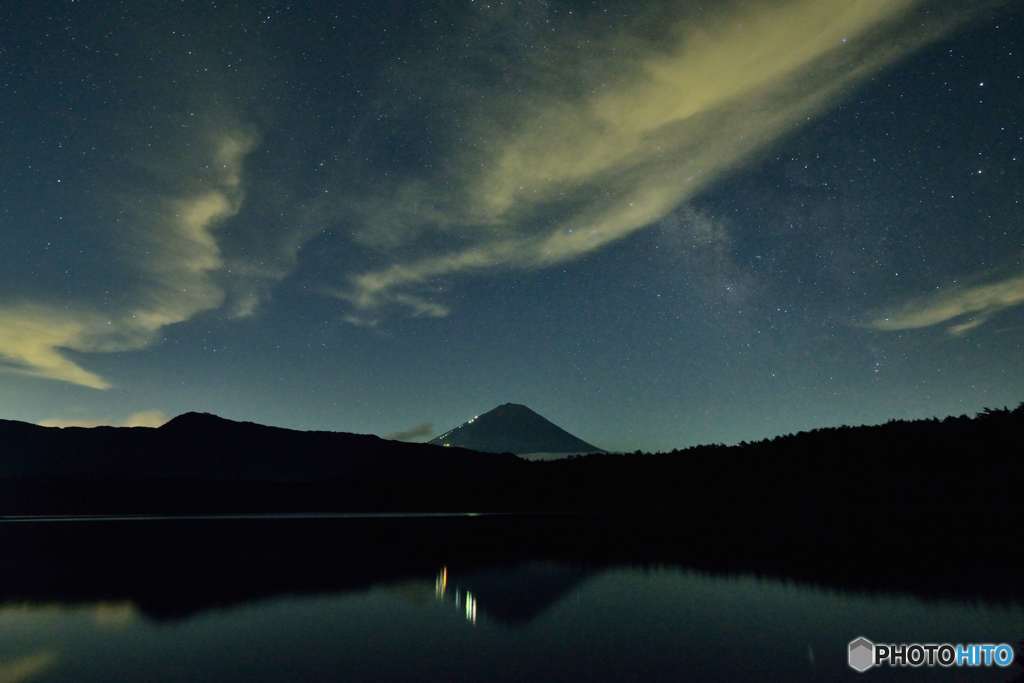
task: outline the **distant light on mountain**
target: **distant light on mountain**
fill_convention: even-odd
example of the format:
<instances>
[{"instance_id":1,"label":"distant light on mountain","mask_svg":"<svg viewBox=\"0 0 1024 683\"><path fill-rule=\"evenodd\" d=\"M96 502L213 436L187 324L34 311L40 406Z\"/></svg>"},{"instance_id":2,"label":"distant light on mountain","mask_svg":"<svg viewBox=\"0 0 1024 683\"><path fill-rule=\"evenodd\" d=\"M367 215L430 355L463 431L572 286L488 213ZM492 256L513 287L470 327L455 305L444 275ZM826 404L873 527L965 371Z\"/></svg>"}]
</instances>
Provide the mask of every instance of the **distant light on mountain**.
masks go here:
<instances>
[{"instance_id":1,"label":"distant light on mountain","mask_svg":"<svg viewBox=\"0 0 1024 683\"><path fill-rule=\"evenodd\" d=\"M566 431L524 405L511 403L505 403L486 413L471 418L461 425L442 434L429 442L436 445L458 447L484 452L501 453L559 455L600 452L602 450Z\"/></svg>"}]
</instances>

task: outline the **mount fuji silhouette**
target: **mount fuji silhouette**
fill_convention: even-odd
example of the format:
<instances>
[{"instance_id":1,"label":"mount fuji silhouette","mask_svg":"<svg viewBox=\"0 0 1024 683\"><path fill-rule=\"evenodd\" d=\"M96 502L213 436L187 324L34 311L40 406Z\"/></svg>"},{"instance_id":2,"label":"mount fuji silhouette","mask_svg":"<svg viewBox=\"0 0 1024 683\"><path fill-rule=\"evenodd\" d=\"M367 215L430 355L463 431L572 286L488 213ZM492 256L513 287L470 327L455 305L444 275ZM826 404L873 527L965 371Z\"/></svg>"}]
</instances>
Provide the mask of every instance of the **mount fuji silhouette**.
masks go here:
<instances>
[{"instance_id":1,"label":"mount fuji silhouette","mask_svg":"<svg viewBox=\"0 0 1024 683\"><path fill-rule=\"evenodd\" d=\"M602 450L569 433L524 405L512 403L505 403L484 414L477 416L431 440L429 444L464 448L481 452L499 453L561 455L602 452Z\"/></svg>"}]
</instances>

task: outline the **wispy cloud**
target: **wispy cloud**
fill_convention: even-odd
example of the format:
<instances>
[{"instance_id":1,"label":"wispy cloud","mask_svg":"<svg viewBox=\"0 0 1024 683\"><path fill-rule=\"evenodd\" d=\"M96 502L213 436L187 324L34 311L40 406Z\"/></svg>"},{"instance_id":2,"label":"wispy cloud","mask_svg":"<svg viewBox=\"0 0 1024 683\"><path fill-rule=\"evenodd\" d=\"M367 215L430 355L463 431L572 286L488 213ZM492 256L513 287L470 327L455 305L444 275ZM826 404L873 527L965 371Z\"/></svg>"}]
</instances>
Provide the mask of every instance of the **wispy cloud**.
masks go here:
<instances>
[{"instance_id":1,"label":"wispy cloud","mask_svg":"<svg viewBox=\"0 0 1024 683\"><path fill-rule=\"evenodd\" d=\"M401 254L389 265L350 276L338 295L363 311L390 305L407 308L417 315L443 316L448 308L431 300L434 283L452 275L504 268L538 268L576 258L657 222L682 203L845 95L854 84L946 31L956 20L934 21L914 12L914 0L847 3L795 0L764 4L721 4L714 10L680 17L666 40L644 42L625 32L601 44L617 56L584 66L571 53L581 41L568 39L565 59L545 53L545 67L531 62L524 68L544 71L531 88L498 98L468 115L476 143L453 151L437 177L413 178L390 190L389 201L362 200L364 229L356 232L356 241ZM404 249L432 231L445 235L451 248ZM585 67L588 89L578 88Z\"/></svg>"},{"instance_id":2,"label":"wispy cloud","mask_svg":"<svg viewBox=\"0 0 1024 683\"><path fill-rule=\"evenodd\" d=\"M141 349L150 344L163 327L184 321L222 304L226 294L214 276L224 264L213 232L219 224L239 211L244 197L241 186L243 157L254 147L255 137L241 130L225 130L211 136L205 158L208 173L198 181L181 182L182 190L168 195L142 196L124 200L125 227L115 230L116 246L125 256L123 266L134 272L140 283L130 295L129 305L105 309L87 302L54 304L32 302L0 305L0 370L72 383L96 389L109 389L112 383L73 360L67 352L108 352Z\"/></svg>"},{"instance_id":3,"label":"wispy cloud","mask_svg":"<svg viewBox=\"0 0 1024 683\"><path fill-rule=\"evenodd\" d=\"M25 683L47 672L57 663L58 657L56 653L49 651L41 651L33 654L19 657L5 661L0 661L0 683Z\"/></svg>"},{"instance_id":4,"label":"wispy cloud","mask_svg":"<svg viewBox=\"0 0 1024 683\"><path fill-rule=\"evenodd\" d=\"M166 414L158 410L148 410L133 413L123 419L114 420L68 418L52 418L40 421L38 425L46 427L86 427L107 426L130 427L160 427L170 419Z\"/></svg>"},{"instance_id":5,"label":"wispy cloud","mask_svg":"<svg viewBox=\"0 0 1024 683\"><path fill-rule=\"evenodd\" d=\"M661 5L657 22L649 16L591 35L591 25L556 33L542 28L546 4L539 3L527 18L507 11L498 21L489 12L467 35L484 35L489 57L500 61L501 78L471 65L446 68L451 54L439 50L439 62L410 68L430 69L429 88L453 98L422 117L444 116L440 130L457 131L433 144L424 165L362 169L350 141L374 136L349 130L346 150L330 150L342 171L332 177L317 170L316 187L298 168L313 161L286 145L267 169L245 167L258 138L216 101L260 105L260 94L226 98L236 80L256 82L257 66L247 79L201 80L178 118L145 118L145 145L133 138L132 151L163 138L161 151L126 155L139 178L97 198L110 222L110 267L125 271L123 290L112 295L75 298L5 292L0 307L0 371L56 380L94 389L109 389L113 379L93 370L80 355L141 349L151 345L167 327L219 308L234 317L252 316L273 286L299 265L305 247L325 232L338 237L319 242L316 289L346 301L345 321L375 328L394 308L420 318L444 318L453 308L440 297L453 277L512 268L539 269L585 255L661 221L689 199L849 93L857 83L948 30L960 18L917 12L917 0L866 2L779 1L769 3L721 2L700 10L686 3ZM322 273L331 248L341 253L333 280L324 283ZM173 123L152 136L152 120ZM386 103L400 87L374 97ZM300 129L301 112L285 120ZM662 28L654 32L636 29L653 23ZM415 107L418 99L392 105ZM418 134L415 115L407 127ZM541 35L545 50L533 49ZM313 121L306 139L318 133ZM705 252L720 255L723 245Z\"/></svg>"},{"instance_id":6,"label":"wispy cloud","mask_svg":"<svg viewBox=\"0 0 1024 683\"><path fill-rule=\"evenodd\" d=\"M105 379L81 367L63 353L61 349L87 349L89 337L107 323L98 314L87 312L74 312L62 309L50 309L39 306L26 305L12 308L0 308L0 369L11 372L63 381L97 389L106 389L111 386Z\"/></svg>"},{"instance_id":7,"label":"wispy cloud","mask_svg":"<svg viewBox=\"0 0 1024 683\"><path fill-rule=\"evenodd\" d=\"M386 435L384 438L398 441L413 441L415 442L428 440L435 435L433 424L429 423L422 423L405 430Z\"/></svg>"},{"instance_id":8,"label":"wispy cloud","mask_svg":"<svg viewBox=\"0 0 1024 683\"><path fill-rule=\"evenodd\" d=\"M995 281L965 286L957 286L941 290L927 296L917 297L880 314L868 323L868 327L884 331L895 331L925 328L949 323L947 330L951 335L962 335L982 325L998 312L1024 304L1024 275L1016 275Z\"/></svg>"},{"instance_id":9,"label":"wispy cloud","mask_svg":"<svg viewBox=\"0 0 1024 683\"><path fill-rule=\"evenodd\" d=\"M139 619L139 613L133 602L113 602L111 603L99 603L92 607L92 614L94 622L100 627L118 629L127 627Z\"/></svg>"}]
</instances>

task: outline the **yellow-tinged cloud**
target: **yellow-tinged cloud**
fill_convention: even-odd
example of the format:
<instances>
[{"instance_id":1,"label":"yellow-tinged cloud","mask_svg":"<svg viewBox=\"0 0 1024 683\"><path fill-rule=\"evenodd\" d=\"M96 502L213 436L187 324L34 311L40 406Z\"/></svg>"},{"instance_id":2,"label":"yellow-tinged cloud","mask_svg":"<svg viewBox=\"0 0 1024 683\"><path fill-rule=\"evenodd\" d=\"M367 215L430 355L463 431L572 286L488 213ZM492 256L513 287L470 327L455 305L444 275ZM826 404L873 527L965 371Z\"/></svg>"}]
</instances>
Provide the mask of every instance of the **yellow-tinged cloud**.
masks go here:
<instances>
[{"instance_id":1,"label":"yellow-tinged cloud","mask_svg":"<svg viewBox=\"0 0 1024 683\"><path fill-rule=\"evenodd\" d=\"M149 410L133 413L121 420L95 420L71 418L53 418L40 421L38 425L46 427L88 427L107 426L130 427L160 427L169 420L169 416L158 410Z\"/></svg>"},{"instance_id":2,"label":"yellow-tinged cloud","mask_svg":"<svg viewBox=\"0 0 1024 683\"><path fill-rule=\"evenodd\" d=\"M57 654L50 651L41 651L36 653L20 657L7 661L0 661L0 683L26 683L44 673L53 667L58 660Z\"/></svg>"},{"instance_id":3,"label":"yellow-tinged cloud","mask_svg":"<svg viewBox=\"0 0 1024 683\"><path fill-rule=\"evenodd\" d=\"M139 619L138 609L132 602L118 602L116 603L99 603L92 607L93 619L98 626L115 629L127 627Z\"/></svg>"},{"instance_id":4,"label":"yellow-tinged cloud","mask_svg":"<svg viewBox=\"0 0 1024 683\"><path fill-rule=\"evenodd\" d=\"M62 354L61 349L82 348L89 329L96 329L103 322L91 314L74 314L61 310L49 310L37 307L24 307L12 309L0 309L0 368L28 375L55 379L97 389L106 389L111 386L106 380L79 366Z\"/></svg>"},{"instance_id":5,"label":"yellow-tinged cloud","mask_svg":"<svg viewBox=\"0 0 1024 683\"><path fill-rule=\"evenodd\" d=\"M545 87L497 98L496 110L480 109L473 129L478 140L471 153L455 153L444 174L433 182L418 177L396 188L389 202L368 203L367 229L355 235L358 241L387 250L432 228L464 244L449 252L429 252L354 276L338 295L364 311L387 304L406 306L421 316L431 302L421 293L433 280L454 274L504 267L536 268L578 257L653 224L713 182L845 95L854 84L950 29L957 17L935 22L914 13L916 1L856 2L821 0L786 0L767 3L721 3L715 10L680 18L667 43L642 42L624 34L607 44L618 58L586 64L545 54ZM600 85L578 94L583 68L588 82ZM437 316L447 310L435 303Z\"/></svg>"},{"instance_id":6,"label":"yellow-tinged cloud","mask_svg":"<svg viewBox=\"0 0 1024 683\"><path fill-rule=\"evenodd\" d=\"M238 213L244 197L240 187L243 159L256 143L252 136L238 131L225 131L217 136L208 155L214 170L201 186L180 194L139 200L133 208L131 227L120 236L143 283L133 295L134 302L127 308L109 311L87 306L30 304L0 305L0 370L67 382L96 389L109 389L109 381L77 364L66 352L109 352L141 349L151 343L160 329L221 305L225 293L212 276L224 264L213 232L220 222Z\"/></svg>"},{"instance_id":7,"label":"yellow-tinged cloud","mask_svg":"<svg viewBox=\"0 0 1024 683\"><path fill-rule=\"evenodd\" d=\"M57 623L65 620L70 616L76 617L80 615L88 617L97 625L102 627L119 628L128 625L139 618L138 609L133 602L102 602L69 606L62 603L14 603L0 607L0 623L16 624L23 620L28 620L34 623ZM21 659L35 661L43 659L42 652L32 657L26 657ZM0 683L5 679L0 678Z\"/></svg>"},{"instance_id":8,"label":"yellow-tinged cloud","mask_svg":"<svg viewBox=\"0 0 1024 683\"><path fill-rule=\"evenodd\" d=\"M867 324L870 328L885 331L896 331L924 328L947 323L953 323L946 329L950 334L957 335L965 334L985 323L993 315L1003 310L1024 304L1024 275L1016 275L1001 280L970 286L955 287L911 300L880 315Z\"/></svg>"}]
</instances>

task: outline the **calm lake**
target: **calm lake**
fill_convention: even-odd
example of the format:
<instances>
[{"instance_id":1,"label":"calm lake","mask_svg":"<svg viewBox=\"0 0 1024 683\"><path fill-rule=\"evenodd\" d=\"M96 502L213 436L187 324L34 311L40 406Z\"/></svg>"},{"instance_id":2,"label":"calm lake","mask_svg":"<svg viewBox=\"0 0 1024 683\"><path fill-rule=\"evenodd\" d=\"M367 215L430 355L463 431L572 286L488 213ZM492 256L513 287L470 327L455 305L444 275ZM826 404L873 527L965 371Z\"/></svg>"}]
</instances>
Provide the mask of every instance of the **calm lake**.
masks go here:
<instances>
[{"instance_id":1,"label":"calm lake","mask_svg":"<svg viewBox=\"0 0 1024 683\"><path fill-rule=\"evenodd\" d=\"M291 563L265 544L252 556L225 536L231 559L202 533L191 555L183 553L190 531L148 533L146 544L105 537L91 556L78 551L74 566L50 545L62 537L20 531L14 546L24 551L22 560L6 555L0 566L4 585L0 607L0 683L150 681L568 681L645 681L1024 680L1022 668L982 670L874 670L859 676L846 667L846 644L857 635L883 642L1018 642L1024 635L1024 607L1015 601L925 598L894 592L849 590L741 573L718 575L665 564L637 566L523 558L467 562L457 556L427 567L418 551L406 567L394 552L381 564L368 547L351 553L325 549L345 541L320 530L304 539L320 549Z\"/></svg>"}]
</instances>

